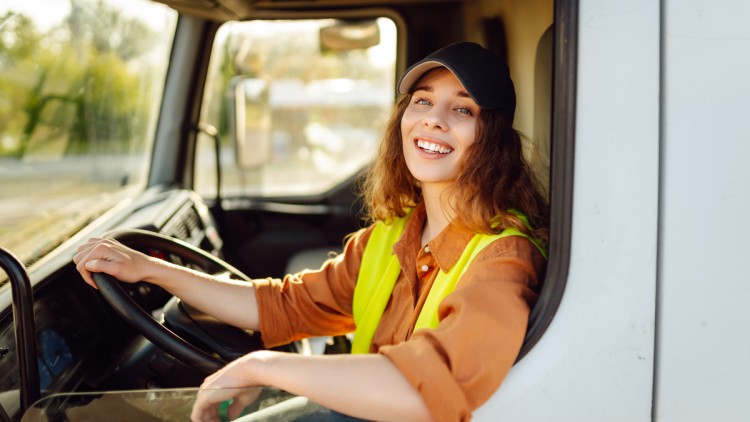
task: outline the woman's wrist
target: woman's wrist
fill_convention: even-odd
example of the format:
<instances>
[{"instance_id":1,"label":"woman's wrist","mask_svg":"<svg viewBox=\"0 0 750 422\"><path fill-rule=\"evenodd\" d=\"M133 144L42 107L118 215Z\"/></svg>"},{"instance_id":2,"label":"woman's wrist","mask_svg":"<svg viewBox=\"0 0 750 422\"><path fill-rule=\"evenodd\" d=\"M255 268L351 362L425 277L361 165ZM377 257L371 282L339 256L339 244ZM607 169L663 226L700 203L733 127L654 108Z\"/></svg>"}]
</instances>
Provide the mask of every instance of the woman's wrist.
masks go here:
<instances>
[{"instance_id":1,"label":"woman's wrist","mask_svg":"<svg viewBox=\"0 0 750 422\"><path fill-rule=\"evenodd\" d=\"M156 285L165 289L170 290L168 284L170 280L174 280L178 278L174 276L174 271L180 271L180 267L162 259L149 256L145 256L144 264L141 266L142 276L143 276L142 281L143 281Z\"/></svg>"},{"instance_id":2,"label":"woman's wrist","mask_svg":"<svg viewBox=\"0 0 750 422\"><path fill-rule=\"evenodd\" d=\"M273 367L281 359L283 359L283 353L269 350L259 350L251 353L245 356L246 362L244 362L248 379L250 385L274 385L274 381L272 377L274 373Z\"/></svg>"}]
</instances>

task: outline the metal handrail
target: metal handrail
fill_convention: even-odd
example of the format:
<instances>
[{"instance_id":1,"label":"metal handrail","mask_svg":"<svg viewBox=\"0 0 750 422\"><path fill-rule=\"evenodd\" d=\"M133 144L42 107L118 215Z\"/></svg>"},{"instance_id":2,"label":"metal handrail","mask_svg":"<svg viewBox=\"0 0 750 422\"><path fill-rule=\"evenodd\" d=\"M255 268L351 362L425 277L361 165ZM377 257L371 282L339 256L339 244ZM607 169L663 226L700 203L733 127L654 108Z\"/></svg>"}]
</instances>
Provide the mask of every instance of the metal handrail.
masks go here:
<instances>
[{"instance_id":1,"label":"metal handrail","mask_svg":"<svg viewBox=\"0 0 750 422\"><path fill-rule=\"evenodd\" d=\"M35 402L40 398L39 373L37 362L36 334L33 303L33 292L29 277L23 264L11 253L0 247L0 265L6 273L10 281L12 292L12 305L14 324L14 329L19 366L20 386L20 407L22 415Z\"/></svg>"}]
</instances>

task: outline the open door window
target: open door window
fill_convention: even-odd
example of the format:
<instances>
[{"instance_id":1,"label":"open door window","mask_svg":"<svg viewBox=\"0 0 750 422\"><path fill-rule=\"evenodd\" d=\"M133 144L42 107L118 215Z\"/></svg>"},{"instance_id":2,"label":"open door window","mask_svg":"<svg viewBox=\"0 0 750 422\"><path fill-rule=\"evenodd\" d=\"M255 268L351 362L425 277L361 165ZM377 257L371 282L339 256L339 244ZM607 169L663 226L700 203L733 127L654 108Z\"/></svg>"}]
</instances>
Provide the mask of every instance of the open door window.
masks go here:
<instances>
[{"instance_id":1,"label":"open door window","mask_svg":"<svg viewBox=\"0 0 750 422\"><path fill-rule=\"evenodd\" d=\"M375 153L394 101L396 66L396 26L393 20L383 17L349 19L263 20L226 23L220 28L215 40L208 77L202 121L218 129L222 143L219 149L222 195L276 197L320 195L357 173L370 162ZM214 146L209 138L199 139L197 154L195 188L198 193L207 198L215 196L216 178Z\"/></svg>"}]
</instances>

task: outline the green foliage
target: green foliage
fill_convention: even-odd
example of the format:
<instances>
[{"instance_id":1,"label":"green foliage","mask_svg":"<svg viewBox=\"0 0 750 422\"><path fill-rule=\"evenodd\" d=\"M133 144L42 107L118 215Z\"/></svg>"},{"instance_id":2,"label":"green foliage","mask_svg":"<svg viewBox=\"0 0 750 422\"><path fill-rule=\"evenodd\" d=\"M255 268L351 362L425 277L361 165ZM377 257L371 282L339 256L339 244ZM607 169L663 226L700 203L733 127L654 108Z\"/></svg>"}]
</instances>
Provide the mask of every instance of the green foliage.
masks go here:
<instances>
[{"instance_id":1,"label":"green foliage","mask_svg":"<svg viewBox=\"0 0 750 422\"><path fill-rule=\"evenodd\" d=\"M149 27L139 20L125 17L119 10L114 9L103 1L93 1L71 0L71 12L66 21L72 39L89 46L97 53L103 55L115 55L123 61L127 62L137 57L147 50L154 36Z\"/></svg>"},{"instance_id":2,"label":"green foliage","mask_svg":"<svg viewBox=\"0 0 750 422\"><path fill-rule=\"evenodd\" d=\"M40 44L41 37L37 32L33 21L29 18L22 15L18 15L13 12L7 12L4 16L0 17L0 55L0 66L6 66L8 61L28 58L32 56Z\"/></svg>"},{"instance_id":3,"label":"green foliage","mask_svg":"<svg viewBox=\"0 0 750 422\"><path fill-rule=\"evenodd\" d=\"M50 151L60 154L95 152L133 152L143 150L149 110L153 99L143 94L151 91L151 81L143 76L151 73L137 59L147 52L154 35L148 26L138 20L126 17L103 2L72 1L71 13L60 25L43 32L36 28L32 18L10 11L0 19L0 120L5 123L0 128L0 155L20 157L31 151L44 153Z\"/></svg>"}]
</instances>

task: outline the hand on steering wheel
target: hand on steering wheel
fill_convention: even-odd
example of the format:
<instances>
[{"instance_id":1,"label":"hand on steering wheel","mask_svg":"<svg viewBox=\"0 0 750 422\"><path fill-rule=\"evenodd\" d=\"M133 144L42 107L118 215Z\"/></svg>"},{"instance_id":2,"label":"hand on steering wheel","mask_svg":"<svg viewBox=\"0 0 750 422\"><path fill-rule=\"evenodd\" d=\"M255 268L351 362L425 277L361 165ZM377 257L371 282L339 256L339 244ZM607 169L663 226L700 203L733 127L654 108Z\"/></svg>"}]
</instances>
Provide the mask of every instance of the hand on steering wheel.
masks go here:
<instances>
[{"instance_id":1,"label":"hand on steering wheel","mask_svg":"<svg viewBox=\"0 0 750 422\"><path fill-rule=\"evenodd\" d=\"M223 367L227 360L214 353L208 353L191 344L156 320L138 305L119 283L118 279L104 272L92 272L79 270L86 280L86 273L90 274L91 281L99 290L102 296L123 319L129 323L145 337L163 350L186 364L206 373L212 373ZM117 245L122 244L137 251L158 250L169 256L177 256L181 261L194 264L211 274L228 273L232 278L249 281L249 278L227 263L185 242L145 230L123 230L109 233L104 242L111 242L112 254L128 265L123 265L119 262L97 262L103 268L91 268L97 270L104 270L114 273L128 282L139 281L143 275L138 260L145 255L126 250ZM118 272L118 265L137 270Z\"/></svg>"}]
</instances>

